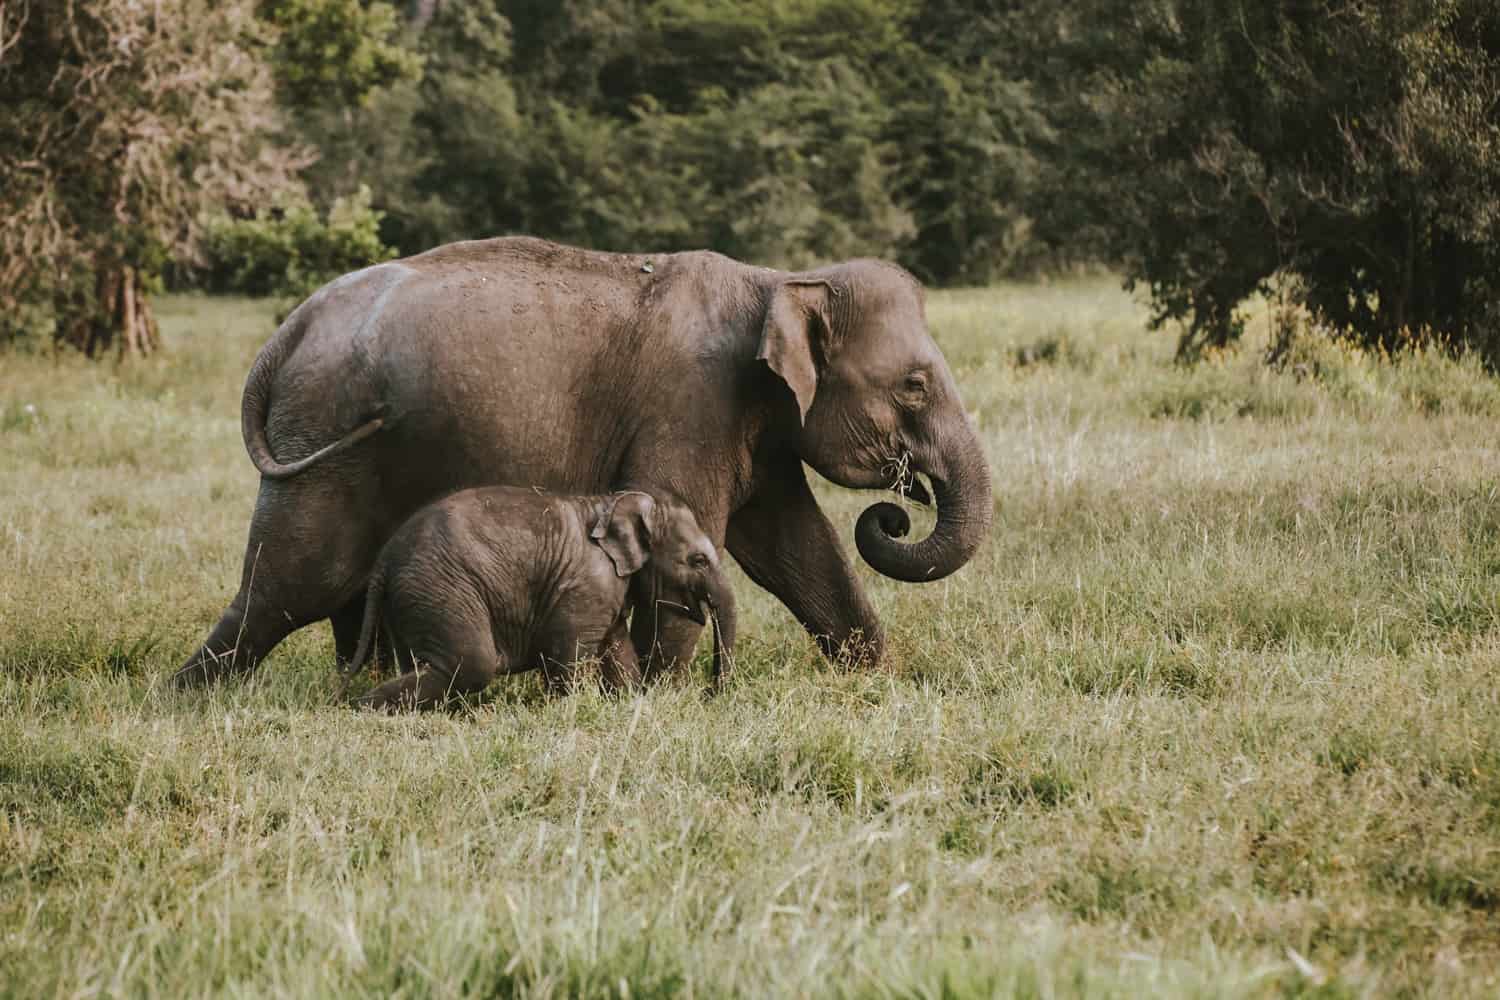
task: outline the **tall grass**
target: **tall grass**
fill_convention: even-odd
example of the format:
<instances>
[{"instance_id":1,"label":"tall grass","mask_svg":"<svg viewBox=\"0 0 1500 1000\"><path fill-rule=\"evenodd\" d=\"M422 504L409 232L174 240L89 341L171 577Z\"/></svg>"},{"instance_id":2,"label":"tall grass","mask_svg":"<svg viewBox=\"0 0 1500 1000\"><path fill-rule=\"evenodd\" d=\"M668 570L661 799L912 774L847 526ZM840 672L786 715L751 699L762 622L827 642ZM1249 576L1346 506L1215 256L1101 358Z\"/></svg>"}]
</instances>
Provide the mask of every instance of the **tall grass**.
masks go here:
<instances>
[{"instance_id":1,"label":"tall grass","mask_svg":"<svg viewBox=\"0 0 1500 1000\"><path fill-rule=\"evenodd\" d=\"M828 669L779 604L740 578L743 644L732 690L707 704L686 680L618 701L587 693L548 701L533 678L504 682L472 713L379 719L339 708L326 625L294 635L249 682L206 693L176 694L163 681L231 597L256 478L238 440L238 392L250 359L270 328L265 304L181 297L160 308L169 353L120 370L67 357L0 357L0 991L16 995L722 995L1038 996L1495 995L1500 984L1500 466L1497 386L1473 366L1424 353L1386 361L1310 340L1277 370L1259 364L1262 342L1189 371L1171 364L1172 338L1144 333L1144 310L1104 280L933 294L929 317L983 432L997 481L994 538L960 575L927 587L902 586L861 570L892 634L891 671L864 675ZM830 516L848 529L868 496L823 489Z\"/></svg>"}]
</instances>

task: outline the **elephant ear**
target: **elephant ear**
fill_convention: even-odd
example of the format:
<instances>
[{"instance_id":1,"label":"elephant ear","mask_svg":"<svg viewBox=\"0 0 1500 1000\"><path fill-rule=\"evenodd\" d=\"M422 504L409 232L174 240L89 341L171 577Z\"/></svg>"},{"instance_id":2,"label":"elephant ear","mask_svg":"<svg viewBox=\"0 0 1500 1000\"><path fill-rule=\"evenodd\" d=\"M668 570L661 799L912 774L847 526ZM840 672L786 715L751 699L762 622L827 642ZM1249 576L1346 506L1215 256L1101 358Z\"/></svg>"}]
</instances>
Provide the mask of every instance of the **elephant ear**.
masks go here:
<instances>
[{"instance_id":1,"label":"elephant ear","mask_svg":"<svg viewBox=\"0 0 1500 1000\"><path fill-rule=\"evenodd\" d=\"M650 495L638 491L613 495L607 502L591 530L591 537L605 552L610 559L619 577L627 577L639 571L649 559L651 544L651 521L656 503Z\"/></svg>"},{"instance_id":2,"label":"elephant ear","mask_svg":"<svg viewBox=\"0 0 1500 1000\"><path fill-rule=\"evenodd\" d=\"M805 421L816 391L818 363L826 346L823 342L830 332L829 307L834 288L827 282L815 279L791 279L778 286L772 294L766 313L757 358L765 361L795 394L801 420Z\"/></svg>"}]
</instances>

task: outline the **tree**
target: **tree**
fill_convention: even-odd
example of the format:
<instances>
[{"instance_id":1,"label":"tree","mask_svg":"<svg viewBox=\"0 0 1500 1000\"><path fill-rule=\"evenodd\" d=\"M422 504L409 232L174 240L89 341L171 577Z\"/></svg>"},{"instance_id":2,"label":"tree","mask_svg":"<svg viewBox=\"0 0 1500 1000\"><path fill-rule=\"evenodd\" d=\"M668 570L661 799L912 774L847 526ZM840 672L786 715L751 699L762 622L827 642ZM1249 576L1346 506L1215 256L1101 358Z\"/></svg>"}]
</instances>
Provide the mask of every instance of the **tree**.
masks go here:
<instances>
[{"instance_id":1,"label":"tree","mask_svg":"<svg viewBox=\"0 0 1500 1000\"><path fill-rule=\"evenodd\" d=\"M1053 238L1084 233L1104 256L1122 263L1130 280L1149 285L1160 321L1186 320L1180 354L1228 343L1240 335L1239 303L1277 282L1326 326L1387 347L1436 332L1500 358L1500 64L1500 10L1486 0L1273 0L1094 0L1046 12L1047 36L1035 47L1051 56L1034 67L1062 142L1051 150L1050 202L1070 207L1048 218Z\"/></svg>"},{"instance_id":2,"label":"tree","mask_svg":"<svg viewBox=\"0 0 1500 1000\"><path fill-rule=\"evenodd\" d=\"M282 104L290 108L357 105L377 89L419 75L421 63L418 56L395 41L400 24L396 9L384 2L364 3L359 0L259 0L258 14L277 29L277 40L271 57Z\"/></svg>"},{"instance_id":3,"label":"tree","mask_svg":"<svg viewBox=\"0 0 1500 1000\"><path fill-rule=\"evenodd\" d=\"M390 97L422 77L422 55L402 43L406 33L398 12L391 4L366 0L258 0L257 14L276 30L276 42L269 52L278 105L299 143L317 151L318 157L299 174L315 207L327 211L337 200L354 196L362 185L378 180L365 174L386 169L383 156L363 156L365 146L378 145L384 154L392 144L406 138L400 131L409 116L392 118Z\"/></svg>"},{"instance_id":4,"label":"tree","mask_svg":"<svg viewBox=\"0 0 1500 1000\"><path fill-rule=\"evenodd\" d=\"M258 208L250 218L207 217L202 243L202 263L198 276L204 288L214 291L289 299L288 310L323 285L348 272L392 258L395 252L379 240L380 213L371 209L371 190L363 186L353 197L336 199L324 217L297 192L289 193L284 200Z\"/></svg>"},{"instance_id":5,"label":"tree","mask_svg":"<svg viewBox=\"0 0 1500 1000\"><path fill-rule=\"evenodd\" d=\"M1014 68L1019 43L1007 0L922 0L901 23L902 38L871 64L878 69L885 101L892 111L886 130L887 143L894 152L894 197L914 218L914 230L902 248L902 260L922 279L940 284L982 284L1007 275L1032 270L1042 263L1032 232L1029 199L1042 167L1034 150L1048 135L1048 124L1026 80Z\"/></svg>"},{"instance_id":6,"label":"tree","mask_svg":"<svg viewBox=\"0 0 1500 1000\"><path fill-rule=\"evenodd\" d=\"M868 64L899 40L898 0L759 0L743 5L689 0L609 0L603 3L469 0L438 5L421 33L424 79L374 97L367 118L379 119L379 134L405 134L404 152L393 156L387 140L372 136L343 159L360 162L388 219L386 234L411 251L443 240L521 231L606 249L708 247L767 263L797 264L863 253L894 254L911 231L909 216L893 199L890 169L895 151L883 131L891 117Z\"/></svg>"},{"instance_id":7,"label":"tree","mask_svg":"<svg viewBox=\"0 0 1500 1000\"><path fill-rule=\"evenodd\" d=\"M44 3L6 0L0 6L0 91L7 95L0 117L0 242L0 322L9 322L25 308L50 315L57 339L95 356L116 345L121 354L149 352L160 344L148 299L168 259L190 257L204 212L229 206L250 207L295 184L294 172L307 161L301 149L273 144L277 129L271 74L262 55L275 38L255 16L252 0L72 0Z\"/></svg>"},{"instance_id":8,"label":"tree","mask_svg":"<svg viewBox=\"0 0 1500 1000\"><path fill-rule=\"evenodd\" d=\"M368 182L385 217L381 236L409 252L451 239L522 231L602 248L710 248L765 263L797 265L856 255L896 256L930 282L976 282L1036 265L1027 201L1039 169L1029 147L1047 129L1027 83L1008 69L1016 42L1010 0L432 0L405 4L423 75L378 83L357 100L350 95L296 113L304 135L322 150L322 161L304 173L320 207ZM346 38L355 27L356 0L263 0L278 8L343 12L312 37ZM355 51L349 44L300 46L314 52Z\"/></svg>"}]
</instances>

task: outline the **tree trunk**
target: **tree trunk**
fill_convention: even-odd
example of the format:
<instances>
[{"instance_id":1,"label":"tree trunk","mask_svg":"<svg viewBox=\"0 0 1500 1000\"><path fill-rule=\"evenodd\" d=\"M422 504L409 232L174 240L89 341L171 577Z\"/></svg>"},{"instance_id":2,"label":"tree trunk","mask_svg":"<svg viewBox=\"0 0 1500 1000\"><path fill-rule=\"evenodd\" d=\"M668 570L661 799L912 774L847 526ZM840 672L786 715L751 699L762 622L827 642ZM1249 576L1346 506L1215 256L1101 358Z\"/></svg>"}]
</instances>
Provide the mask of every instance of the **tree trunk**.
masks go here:
<instances>
[{"instance_id":1,"label":"tree trunk","mask_svg":"<svg viewBox=\"0 0 1500 1000\"><path fill-rule=\"evenodd\" d=\"M71 346L84 352L90 358L99 357L115 346L118 361L130 356L146 356L161 348L159 329L137 271L127 265L117 264L98 271L93 308L76 300L60 307L55 342Z\"/></svg>"}]
</instances>

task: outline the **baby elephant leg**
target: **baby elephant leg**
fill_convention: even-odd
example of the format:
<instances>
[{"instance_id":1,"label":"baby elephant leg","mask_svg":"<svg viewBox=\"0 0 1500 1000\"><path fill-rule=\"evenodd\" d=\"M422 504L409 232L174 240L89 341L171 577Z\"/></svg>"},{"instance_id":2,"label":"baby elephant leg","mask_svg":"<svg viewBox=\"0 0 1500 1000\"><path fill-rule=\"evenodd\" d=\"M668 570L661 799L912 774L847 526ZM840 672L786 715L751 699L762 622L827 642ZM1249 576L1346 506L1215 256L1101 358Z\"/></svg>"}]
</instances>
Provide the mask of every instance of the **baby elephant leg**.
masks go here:
<instances>
[{"instance_id":1,"label":"baby elephant leg","mask_svg":"<svg viewBox=\"0 0 1500 1000\"><path fill-rule=\"evenodd\" d=\"M560 644L540 653L537 658L542 671L545 688L548 695L553 697L564 696L577 689L582 680L579 668L579 650L576 645L567 647Z\"/></svg>"},{"instance_id":2,"label":"baby elephant leg","mask_svg":"<svg viewBox=\"0 0 1500 1000\"><path fill-rule=\"evenodd\" d=\"M435 707L445 702L450 693L452 679L433 669L420 667L413 672L405 673L385 682L353 701L354 706L392 712L407 709L425 709Z\"/></svg>"},{"instance_id":3,"label":"baby elephant leg","mask_svg":"<svg viewBox=\"0 0 1500 1000\"><path fill-rule=\"evenodd\" d=\"M637 654L631 639L629 624L622 615L606 635L599 652L601 660L601 683L606 691L631 690L641 685L642 675Z\"/></svg>"},{"instance_id":4,"label":"baby elephant leg","mask_svg":"<svg viewBox=\"0 0 1500 1000\"><path fill-rule=\"evenodd\" d=\"M601 637L596 629L581 635L571 630L564 630L545 644L541 658L550 694L564 693L580 683L579 661L597 656L599 660L598 685L608 692L639 686L641 675L636 653L630 638L629 626L622 616Z\"/></svg>"},{"instance_id":5,"label":"baby elephant leg","mask_svg":"<svg viewBox=\"0 0 1500 1000\"><path fill-rule=\"evenodd\" d=\"M416 669L381 684L353 702L356 706L391 711L406 709L427 709L439 706L454 697L478 692L484 688L502 668L500 657L489 636L485 635L464 643L453 652L416 653L413 658L416 662Z\"/></svg>"}]
</instances>

